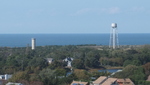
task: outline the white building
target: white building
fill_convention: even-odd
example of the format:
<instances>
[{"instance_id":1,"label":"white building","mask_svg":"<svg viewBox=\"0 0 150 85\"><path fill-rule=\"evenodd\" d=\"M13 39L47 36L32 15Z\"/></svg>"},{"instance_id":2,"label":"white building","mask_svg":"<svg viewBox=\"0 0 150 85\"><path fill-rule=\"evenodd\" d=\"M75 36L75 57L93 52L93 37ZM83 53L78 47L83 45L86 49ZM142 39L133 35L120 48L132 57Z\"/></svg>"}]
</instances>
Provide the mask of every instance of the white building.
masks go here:
<instances>
[{"instance_id":1,"label":"white building","mask_svg":"<svg viewBox=\"0 0 150 85\"><path fill-rule=\"evenodd\" d=\"M46 58L47 61L50 65L53 61L53 58Z\"/></svg>"},{"instance_id":2,"label":"white building","mask_svg":"<svg viewBox=\"0 0 150 85\"><path fill-rule=\"evenodd\" d=\"M36 44L36 39L34 38L32 38L31 42L32 46L32 50L35 50Z\"/></svg>"},{"instance_id":3,"label":"white building","mask_svg":"<svg viewBox=\"0 0 150 85\"><path fill-rule=\"evenodd\" d=\"M6 74L4 75L0 75L0 79L3 80L1 79L6 80L7 80L13 76L11 75Z\"/></svg>"},{"instance_id":4,"label":"white building","mask_svg":"<svg viewBox=\"0 0 150 85\"><path fill-rule=\"evenodd\" d=\"M72 67L71 64L73 60L73 58L67 57L69 58L65 58L63 61L67 62L67 67Z\"/></svg>"}]
</instances>

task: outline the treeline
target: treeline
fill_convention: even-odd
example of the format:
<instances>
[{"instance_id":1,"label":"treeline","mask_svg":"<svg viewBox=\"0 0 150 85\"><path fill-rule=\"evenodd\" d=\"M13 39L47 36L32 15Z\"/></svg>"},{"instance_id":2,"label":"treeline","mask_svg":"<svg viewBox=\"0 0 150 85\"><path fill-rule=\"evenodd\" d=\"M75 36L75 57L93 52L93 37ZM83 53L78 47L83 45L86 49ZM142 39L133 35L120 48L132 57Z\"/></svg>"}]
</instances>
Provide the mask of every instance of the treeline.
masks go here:
<instances>
[{"instance_id":1,"label":"treeline","mask_svg":"<svg viewBox=\"0 0 150 85\"><path fill-rule=\"evenodd\" d=\"M8 81L17 82L23 82L27 84L32 85L29 83L36 82L41 82L40 84L50 85L54 85L65 84L63 85L69 84L74 80L79 80L90 81L92 76L93 77L98 77L101 75L109 75L109 73L100 73L96 71L92 72L87 71L90 69L98 68L97 69L105 68L107 66L118 66L125 67L131 65L139 67L140 65L143 70L144 77L140 80L142 80L146 79L149 74L150 67L145 67L143 66L150 62L150 45L145 45L137 47L130 47L124 46L116 50L110 49L106 46L99 46L91 45L93 46L86 45L88 46L80 45L77 46L73 45L68 45L66 46L37 46L35 50L31 50L31 48L29 47L16 47L12 48L6 47L1 47L0 50L0 74L14 74L12 78ZM68 68L66 68L66 64L67 63L62 60L68 57L70 57L74 59L72 63L73 68L72 73L71 75L66 75L67 73L72 71ZM53 64L48 64L48 63L45 58L53 58L54 62L51 63ZM124 77L124 76L120 75L120 73L118 77ZM78 76L79 73L83 75ZM83 69L81 70L76 70L78 69ZM132 78L135 82L134 78Z\"/></svg>"}]
</instances>

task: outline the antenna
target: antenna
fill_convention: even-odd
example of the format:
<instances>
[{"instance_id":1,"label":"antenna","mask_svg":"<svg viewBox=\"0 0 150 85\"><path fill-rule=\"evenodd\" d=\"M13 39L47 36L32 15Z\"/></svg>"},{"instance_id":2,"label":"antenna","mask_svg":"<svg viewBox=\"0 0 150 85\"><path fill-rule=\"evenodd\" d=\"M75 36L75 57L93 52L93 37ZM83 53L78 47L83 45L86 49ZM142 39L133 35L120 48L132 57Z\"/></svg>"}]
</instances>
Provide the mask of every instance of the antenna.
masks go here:
<instances>
[{"instance_id":1,"label":"antenna","mask_svg":"<svg viewBox=\"0 0 150 85\"><path fill-rule=\"evenodd\" d=\"M117 23L112 23L111 26L110 37L109 48L113 47L111 48L115 49L117 45L118 49L119 47L118 36L117 29Z\"/></svg>"}]
</instances>

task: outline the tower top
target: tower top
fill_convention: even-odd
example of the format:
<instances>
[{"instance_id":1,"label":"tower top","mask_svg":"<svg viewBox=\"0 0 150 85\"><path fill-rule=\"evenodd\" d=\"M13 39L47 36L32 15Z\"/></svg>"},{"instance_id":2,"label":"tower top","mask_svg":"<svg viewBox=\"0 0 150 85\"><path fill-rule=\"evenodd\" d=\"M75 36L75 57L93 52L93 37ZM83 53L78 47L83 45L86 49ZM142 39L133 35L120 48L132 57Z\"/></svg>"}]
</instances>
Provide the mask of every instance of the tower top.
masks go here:
<instances>
[{"instance_id":1,"label":"tower top","mask_svg":"<svg viewBox=\"0 0 150 85\"><path fill-rule=\"evenodd\" d=\"M32 38L32 40L37 40L34 38Z\"/></svg>"},{"instance_id":2,"label":"tower top","mask_svg":"<svg viewBox=\"0 0 150 85\"><path fill-rule=\"evenodd\" d=\"M117 23L112 23L111 26L113 28L117 28Z\"/></svg>"}]
</instances>

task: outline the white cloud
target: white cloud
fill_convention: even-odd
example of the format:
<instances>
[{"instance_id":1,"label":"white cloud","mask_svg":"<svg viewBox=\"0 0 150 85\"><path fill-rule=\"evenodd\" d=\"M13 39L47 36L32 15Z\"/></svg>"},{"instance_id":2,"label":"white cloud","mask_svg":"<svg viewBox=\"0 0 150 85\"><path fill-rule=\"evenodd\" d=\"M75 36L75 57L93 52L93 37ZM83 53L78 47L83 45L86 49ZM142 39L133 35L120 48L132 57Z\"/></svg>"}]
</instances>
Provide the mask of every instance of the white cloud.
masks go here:
<instances>
[{"instance_id":1,"label":"white cloud","mask_svg":"<svg viewBox=\"0 0 150 85\"><path fill-rule=\"evenodd\" d=\"M131 11L136 12L140 12L145 11L145 8L143 7L135 7L131 8Z\"/></svg>"},{"instance_id":2,"label":"white cloud","mask_svg":"<svg viewBox=\"0 0 150 85\"><path fill-rule=\"evenodd\" d=\"M120 8L116 7L112 7L114 8L109 8L108 10L110 14L115 14L120 12Z\"/></svg>"},{"instance_id":3,"label":"white cloud","mask_svg":"<svg viewBox=\"0 0 150 85\"><path fill-rule=\"evenodd\" d=\"M47 15L50 16L54 16L58 14L56 10L57 9L52 8L54 9L31 9L27 11L27 16L33 17L34 16L38 16L36 15L43 16Z\"/></svg>"},{"instance_id":4,"label":"white cloud","mask_svg":"<svg viewBox=\"0 0 150 85\"><path fill-rule=\"evenodd\" d=\"M126 10L128 11L125 12L129 13L133 13L134 15L134 13L139 14L139 13L146 14L150 14L150 10L148 8L142 7L138 6L140 7L132 7Z\"/></svg>"},{"instance_id":5,"label":"white cloud","mask_svg":"<svg viewBox=\"0 0 150 85\"><path fill-rule=\"evenodd\" d=\"M75 13L70 15L73 15L71 16L81 15L91 11L93 9L89 8L85 8L83 9L79 10Z\"/></svg>"},{"instance_id":6,"label":"white cloud","mask_svg":"<svg viewBox=\"0 0 150 85\"><path fill-rule=\"evenodd\" d=\"M119 13L120 12L120 8L116 7L113 7L109 8L102 8L101 12L102 10L102 13L115 14Z\"/></svg>"},{"instance_id":7,"label":"white cloud","mask_svg":"<svg viewBox=\"0 0 150 85\"><path fill-rule=\"evenodd\" d=\"M84 8L77 11L73 14L70 15L74 16L81 15L89 13L104 14L103 13L111 14L115 14L120 12L120 8L116 7L113 7L109 8Z\"/></svg>"}]
</instances>

